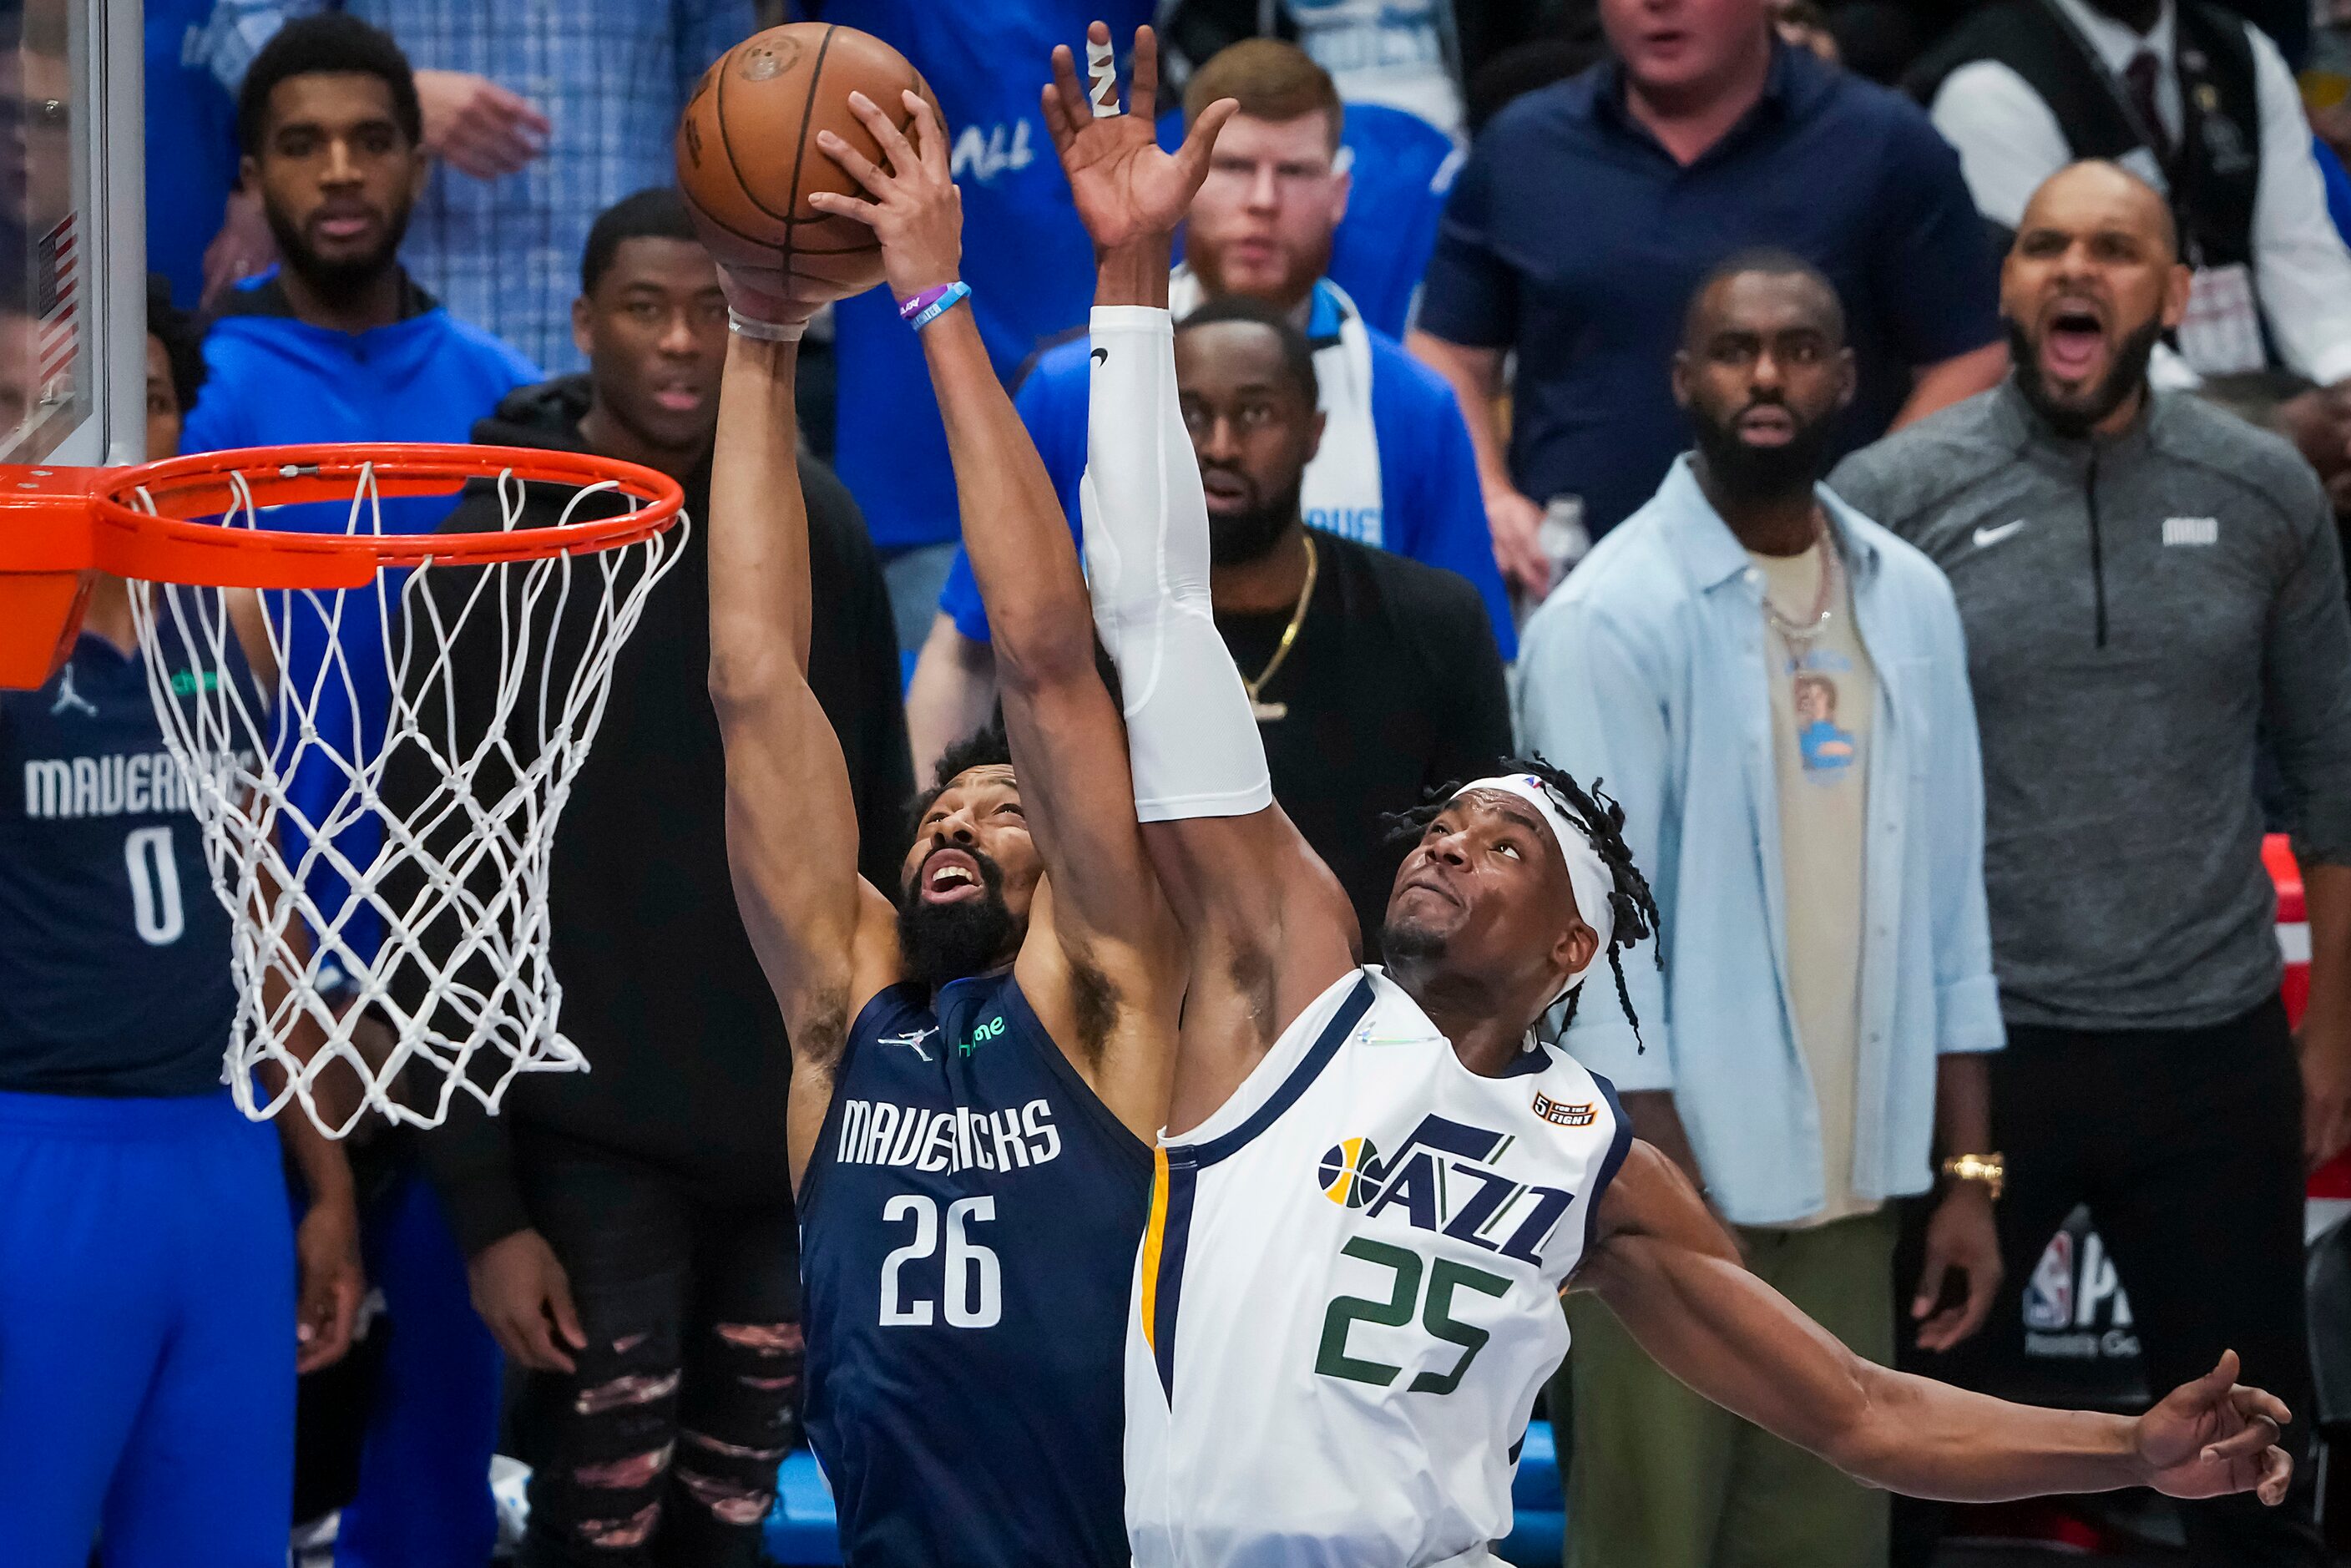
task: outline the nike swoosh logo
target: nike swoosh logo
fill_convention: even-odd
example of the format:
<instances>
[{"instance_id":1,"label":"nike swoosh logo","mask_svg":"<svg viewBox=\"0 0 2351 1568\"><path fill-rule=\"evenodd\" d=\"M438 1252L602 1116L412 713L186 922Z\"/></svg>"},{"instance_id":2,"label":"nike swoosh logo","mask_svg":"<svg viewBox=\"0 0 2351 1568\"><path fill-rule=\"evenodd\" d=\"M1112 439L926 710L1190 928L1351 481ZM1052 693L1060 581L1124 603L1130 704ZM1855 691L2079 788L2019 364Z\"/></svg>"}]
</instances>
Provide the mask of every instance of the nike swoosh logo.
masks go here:
<instances>
[{"instance_id":1,"label":"nike swoosh logo","mask_svg":"<svg viewBox=\"0 0 2351 1568\"><path fill-rule=\"evenodd\" d=\"M1093 362L1098 365L1106 363L1108 355L1105 348L1096 348L1092 350L1091 357Z\"/></svg>"},{"instance_id":2,"label":"nike swoosh logo","mask_svg":"<svg viewBox=\"0 0 2351 1568\"><path fill-rule=\"evenodd\" d=\"M1973 544L1979 549L1988 549L2010 538L2026 527L2028 520L2020 518L1996 527L1979 527L1973 530Z\"/></svg>"}]
</instances>

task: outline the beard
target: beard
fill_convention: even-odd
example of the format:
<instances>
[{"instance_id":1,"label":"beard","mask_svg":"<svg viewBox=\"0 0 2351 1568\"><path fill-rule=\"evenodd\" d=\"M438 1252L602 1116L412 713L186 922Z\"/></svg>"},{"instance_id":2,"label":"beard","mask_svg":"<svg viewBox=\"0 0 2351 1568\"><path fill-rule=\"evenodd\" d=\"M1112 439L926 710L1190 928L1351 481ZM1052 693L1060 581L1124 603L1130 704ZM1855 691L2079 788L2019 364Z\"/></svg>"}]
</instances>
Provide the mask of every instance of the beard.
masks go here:
<instances>
[{"instance_id":1,"label":"beard","mask_svg":"<svg viewBox=\"0 0 2351 1568\"><path fill-rule=\"evenodd\" d=\"M1228 294L1244 294L1281 308L1288 308L1307 298L1328 269L1334 246L1334 232L1302 252L1286 255L1280 279L1270 287L1242 287L1228 280L1217 253L1205 246L1187 256L1187 263L1202 286L1201 298L1207 299Z\"/></svg>"},{"instance_id":2,"label":"beard","mask_svg":"<svg viewBox=\"0 0 2351 1568\"><path fill-rule=\"evenodd\" d=\"M1241 566L1265 558L1301 516L1302 472L1284 491L1243 510L1221 516L1210 513L1210 558L1212 565L1223 567Z\"/></svg>"},{"instance_id":3,"label":"beard","mask_svg":"<svg viewBox=\"0 0 2351 1568\"><path fill-rule=\"evenodd\" d=\"M986 972L1000 964L1022 933L1003 895L1003 871L993 859L974 848L963 846L979 868L984 891L979 896L935 905L921 899L918 884L907 890L898 913L897 926L905 977L934 989L952 981Z\"/></svg>"},{"instance_id":4,"label":"beard","mask_svg":"<svg viewBox=\"0 0 2351 1568\"><path fill-rule=\"evenodd\" d=\"M1447 936L1423 924L1389 919L1384 922L1378 936L1379 951L1385 965L1391 968L1425 964L1441 959L1447 947Z\"/></svg>"},{"instance_id":5,"label":"beard","mask_svg":"<svg viewBox=\"0 0 2351 1568\"><path fill-rule=\"evenodd\" d=\"M2057 434L2071 439L2082 439L2145 385L2147 364L2163 329L2159 319L2152 319L2117 342L2105 378L2068 401L2061 398L2043 379L2037 345L2015 320L2005 321L2018 389L2027 402Z\"/></svg>"},{"instance_id":6,"label":"beard","mask_svg":"<svg viewBox=\"0 0 2351 1568\"><path fill-rule=\"evenodd\" d=\"M1755 446L1740 438L1736 422L1759 404L1750 402L1719 422L1693 405L1690 412L1696 444L1712 484L1736 501L1753 503L1772 501L1810 491L1823 468L1834 433L1833 416L1823 415L1807 423L1798 423L1787 442L1776 446Z\"/></svg>"},{"instance_id":7,"label":"beard","mask_svg":"<svg viewBox=\"0 0 2351 1568\"><path fill-rule=\"evenodd\" d=\"M301 277L329 307L350 304L394 265L412 212L405 206L388 214L384 242L368 256L329 262L319 256L298 227L275 207L265 203L265 214L285 266Z\"/></svg>"}]
</instances>

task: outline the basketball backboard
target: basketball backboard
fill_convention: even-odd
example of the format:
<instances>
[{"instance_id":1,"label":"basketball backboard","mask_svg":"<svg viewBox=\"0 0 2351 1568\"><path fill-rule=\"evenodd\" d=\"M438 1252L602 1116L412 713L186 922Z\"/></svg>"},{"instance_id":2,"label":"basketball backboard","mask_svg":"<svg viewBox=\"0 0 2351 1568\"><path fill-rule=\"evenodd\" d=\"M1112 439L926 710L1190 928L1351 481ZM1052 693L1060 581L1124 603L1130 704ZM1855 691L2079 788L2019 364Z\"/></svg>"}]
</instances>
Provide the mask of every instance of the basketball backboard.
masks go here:
<instances>
[{"instance_id":1,"label":"basketball backboard","mask_svg":"<svg viewBox=\"0 0 2351 1568\"><path fill-rule=\"evenodd\" d=\"M143 460L145 330L141 6L133 0L0 0L0 463L114 466Z\"/></svg>"}]
</instances>

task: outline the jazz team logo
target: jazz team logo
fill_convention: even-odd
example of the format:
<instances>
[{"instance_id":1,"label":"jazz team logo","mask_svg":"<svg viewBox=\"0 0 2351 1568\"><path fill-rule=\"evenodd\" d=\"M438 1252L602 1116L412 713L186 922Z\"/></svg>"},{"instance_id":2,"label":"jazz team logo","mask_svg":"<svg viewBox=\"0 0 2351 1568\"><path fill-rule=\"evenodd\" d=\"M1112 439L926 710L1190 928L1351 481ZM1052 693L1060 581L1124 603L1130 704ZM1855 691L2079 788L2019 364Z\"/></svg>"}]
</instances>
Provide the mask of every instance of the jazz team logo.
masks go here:
<instances>
[{"instance_id":1,"label":"jazz team logo","mask_svg":"<svg viewBox=\"0 0 2351 1568\"><path fill-rule=\"evenodd\" d=\"M1317 1186L1332 1202L1348 1209L1363 1209L1365 1221L1380 1221L1384 1214L1413 1229L1447 1236L1539 1266L1541 1248L1574 1198L1571 1192L1517 1180L1498 1166L1516 1137L1428 1113L1394 1155L1384 1157L1368 1137L1348 1137L1326 1150L1316 1170ZM1562 1113L1590 1109L1562 1104Z\"/></svg>"},{"instance_id":2,"label":"jazz team logo","mask_svg":"<svg viewBox=\"0 0 2351 1568\"><path fill-rule=\"evenodd\" d=\"M1351 1208L1362 1208L1376 1193L1376 1185L1366 1173L1378 1167L1377 1147L1366 1137L1351 1137L1325 1151L1319 1171L1322 1192L1334 1203Z\"/></svg>"}]
</instances>

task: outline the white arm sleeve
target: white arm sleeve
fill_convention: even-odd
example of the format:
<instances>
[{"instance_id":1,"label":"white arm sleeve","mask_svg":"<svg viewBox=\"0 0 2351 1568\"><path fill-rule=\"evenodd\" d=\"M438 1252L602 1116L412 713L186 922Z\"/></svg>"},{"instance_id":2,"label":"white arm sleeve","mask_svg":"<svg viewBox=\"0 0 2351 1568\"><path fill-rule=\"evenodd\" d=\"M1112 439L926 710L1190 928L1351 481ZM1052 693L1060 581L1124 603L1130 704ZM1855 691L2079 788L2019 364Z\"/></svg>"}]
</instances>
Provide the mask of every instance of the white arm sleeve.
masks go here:
<instances>
[{"instance_id":1,"label":"white arm sleeve","mask_svg":"<svg viewBox=\"0 0 2351 1568\"><path fill-rule=\"evenodd\" d=\"M1170 314L1148 307L1097 307L1092 313L1088 465L1080 486L1083 545L1096 628L1120 672L1138 818L1144 821L1251 814L1272 803L1263 745L1241 679L1213 622L1209 593L1209 524L1195 452L1178 406Z\"/></svg>"}]
</instances>

